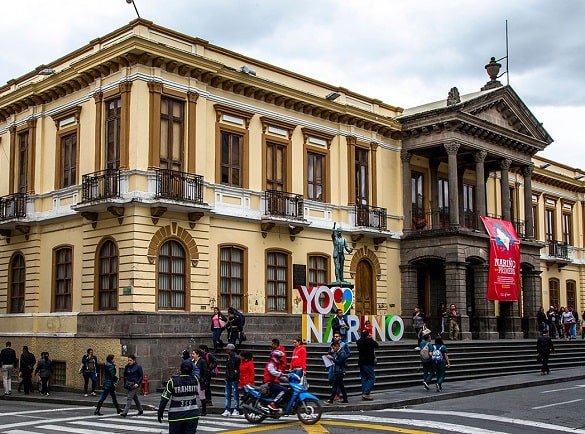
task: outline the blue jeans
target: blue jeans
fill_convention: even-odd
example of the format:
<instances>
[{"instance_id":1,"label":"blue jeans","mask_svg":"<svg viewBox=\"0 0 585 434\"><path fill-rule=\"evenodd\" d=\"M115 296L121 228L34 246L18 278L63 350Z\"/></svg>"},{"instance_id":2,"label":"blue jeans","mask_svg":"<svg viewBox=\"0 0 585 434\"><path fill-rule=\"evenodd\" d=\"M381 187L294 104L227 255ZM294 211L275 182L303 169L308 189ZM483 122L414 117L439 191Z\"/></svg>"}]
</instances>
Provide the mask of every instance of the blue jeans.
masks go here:
<instances>
[{"instance_id":1,"label":"blue jeans","mask_svg":"<svg viewBox=\"0 0 585 434\"><path fill-rule=\"evenodd\" d=\"M232 395L236 403L235 404L234 409L239 411L239 398L238 385L239 381L237 380L230 381L226 379L225 389L226 405L225 409L230 411L231 407Z\"/></svg>"},{"instance_id":2,"label":"blue jeans","mask_svg":"<svg viewBox=\"0 0 585 434\"><path fill-rule=\"evenodd\" d=\"M376 377L375 376L375 371L373 365L360 365L360 374L362 390L362 395L369 395L374 386Z\"/></svg>"},{"instance_id":3,"label":"blue jeans","mask_svg":"<svg viewBox=\"0 0 585 434\"><path fill-rule=\"evenodd\" d=\"M432 361L422 362L423 372L423 378L426 383L430 383L435 373L435 369L434 365Z\"/></svg>"},{"instance_id":4,"label":"blue jeans","mask_svg":"<svg viewBox=\"0 0 585 434\"><path fill-rule=\"evenodd\" d=\"M95 372L83 372L84 382L84 393L87 394L88 392L88 385L90 378L92 383L91 386L91 393L95 392L95 388L96 384L97 376Z\"/></svg>"},{"instance_id":5,"label":"blue jeans","mask_svg":"<svg viewBox=\"0 0 585 434\"><path fill-rule=\"evenodd\" d=\"M221 336L223 330L220 328L213 328L213 342L215 343L219 343Z\"/></svg>"}]
</instances>

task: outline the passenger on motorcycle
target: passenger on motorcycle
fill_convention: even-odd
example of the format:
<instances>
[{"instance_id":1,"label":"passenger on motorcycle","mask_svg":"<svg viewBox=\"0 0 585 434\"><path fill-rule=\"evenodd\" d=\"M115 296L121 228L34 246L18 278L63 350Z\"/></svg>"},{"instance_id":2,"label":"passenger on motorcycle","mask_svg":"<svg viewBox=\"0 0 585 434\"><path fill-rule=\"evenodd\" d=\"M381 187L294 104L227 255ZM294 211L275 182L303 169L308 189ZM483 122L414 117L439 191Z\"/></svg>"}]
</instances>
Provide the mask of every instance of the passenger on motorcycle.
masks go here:
<instances>
[{"instance_id":1,"label":"passenger on motorcycle","mask_svg":"<svg viewBox=\"0 0 585 434\"><path fill-rule=\"evenodd\" d=\"M284 353L279 350L272 351L270 361L265 365L263 383L268 383L271 394L275 394L276 395L273 401L268 406L273 410L278 410L279 404L288 393L289 389L281 384L281 379L284 375L285 365L283 362Z\"/></svg>"}]
</instances>

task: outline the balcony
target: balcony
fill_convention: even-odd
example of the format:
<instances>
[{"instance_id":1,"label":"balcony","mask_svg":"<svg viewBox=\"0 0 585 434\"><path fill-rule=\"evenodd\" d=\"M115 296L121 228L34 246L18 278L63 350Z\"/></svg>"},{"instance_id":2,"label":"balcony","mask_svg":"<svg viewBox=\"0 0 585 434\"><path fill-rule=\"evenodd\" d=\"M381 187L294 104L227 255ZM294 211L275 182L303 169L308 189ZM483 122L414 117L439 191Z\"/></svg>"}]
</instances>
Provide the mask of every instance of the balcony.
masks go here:
<instances>
[{"instance_id":1,"label":"balcony","mask_svg":"<svg viewBox=\"0 0 585 434\"><path fill-rule=\"evenodd\" d=\"M412 229L416 231L439 230L446 230L450 228L450 222L449 209L445 207L425 212L425 211L419 209L413 208L412 213ZM459 214L460 218L460 227L463 228L476 231L480 229L480 221L479 214L475 211L467 209L461 209Z\"/></svg>"},{"instance_id":2,"label":"balcony","mask_svg":"<svg viewBox=\"0 0 585 434\"><path fill-rule=\"evenodd\" d=\"M356 222L356 226L360 226L384 231L387 230L387 212L386 208L383 208L365 205L355 205Z\"/></svg>"},{"instance_id":3,"label":"balcony","mask_svg":"<svg viewBox=\"0 0 585 434\"><path fill-rule=\"evenodd\" d=\"M546 240L544 246L545 252L544 254L546 258L545 260L547 268L547 270L550 266L555 265L560 269L573 261L572 255L574 255L574 249L569 245L560 241L554 240Z\"/></svg>"},{"instance_id":4,"label":"balcony","mask_svg":"<svg viewBox=\"0 0 585 434\"><path fill-rule=\"evenodd\" d=\"M14 220L24 218L26 217L26 211L28 195L25 193L15 193L7 196L0 197L0 222L5 222L9 220Z\"/></svg>"},{"instance_id":5,"label":"balcony","mask_svg":"<svg viewBox=\"0 0 585 434\"><path fill-rule=\"evenodd\" d=\"M296 235L300 233L309 224L304 218L304 199L302 195L295 194L276 190L266 190L264 197L264 216L261 221L261 232L264 239L275 226L287 227L291 241L294 241Z\"/></svg>"},{"instance_id":6,"label":"balcony","mask_svg":"<svg viewBox=\"0 0 585 434\"><path fill-rule=\"evenodd\" d=\"M92 202L101 201L120 197L120 169L107 169L105 170L83 175L82 180L82 199L81 204Z\"/></svg>"},{"instance_id":7,"label":"balcony","mask_svg":"<svg viewBox=\"0 0 585 434\"><path fill-rule=\"evenodd\" d=\"M282 217L288 219L299 220L303 220L304 216L304 199L302 195L295 194L276 190L267 190L264 197L265 205L265 214L269 216Z\"/></svg>"},{"instance_id":8,"label":"balcony","mask_svg":"<svg viewBox=\"0 0 585 434\"><path fill-rule=\"evenodd\" d=\"M158 169L156 172L156 189L155 198L175 201L180 202L188 202L201 205L204 204L203 199L203 176L167 169Z\"/></svg>"}]
</instances>

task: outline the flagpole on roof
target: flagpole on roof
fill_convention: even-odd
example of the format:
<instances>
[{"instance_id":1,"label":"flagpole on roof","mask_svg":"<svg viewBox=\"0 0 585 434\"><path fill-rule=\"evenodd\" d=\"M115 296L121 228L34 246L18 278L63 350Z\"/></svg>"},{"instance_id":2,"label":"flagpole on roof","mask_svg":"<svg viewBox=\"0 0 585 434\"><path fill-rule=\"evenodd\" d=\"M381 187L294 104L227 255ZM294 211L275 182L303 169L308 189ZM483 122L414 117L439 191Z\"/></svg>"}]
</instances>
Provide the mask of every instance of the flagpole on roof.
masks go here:
<instances>
[{"instance_id":1,"label":"flagpole on roof","mask_svg":"<svg viewBox=\"0 0 585 434\"><path fill-rule=\"evenodd\" d=\"M506 59L506 70L501 74L496 78L498 78L506 74L507 81L507 85L511 84L510 83L509 76L509 55L508 34L508 22L506 19L505 24L505 36L506 52L506 56L495 61L498 62L505 59Z\"/></svg>"}]
</instances>

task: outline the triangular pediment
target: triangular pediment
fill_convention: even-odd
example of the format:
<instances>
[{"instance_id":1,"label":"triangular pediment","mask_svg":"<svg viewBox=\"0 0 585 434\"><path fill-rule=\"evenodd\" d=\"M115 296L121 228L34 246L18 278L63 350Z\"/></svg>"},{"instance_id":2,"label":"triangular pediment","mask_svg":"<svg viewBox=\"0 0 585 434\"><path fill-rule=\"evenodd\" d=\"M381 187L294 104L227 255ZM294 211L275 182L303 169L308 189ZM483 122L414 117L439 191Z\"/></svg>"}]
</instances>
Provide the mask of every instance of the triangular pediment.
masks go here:
<instances>
[{"instance_id":1,"label":"triangular pediment","mask_svg":"<svg viewBox=\"0 0 585 434\"><path fill-rule=\"evenodd\" d=\"M461 107L461 111L489 123L521 134L534 139L540 141L550 144L553 140L524 103L510 86L506 86L486 92L480 92L462 97L463 102Z\"/></svg>"}]
</instances>

